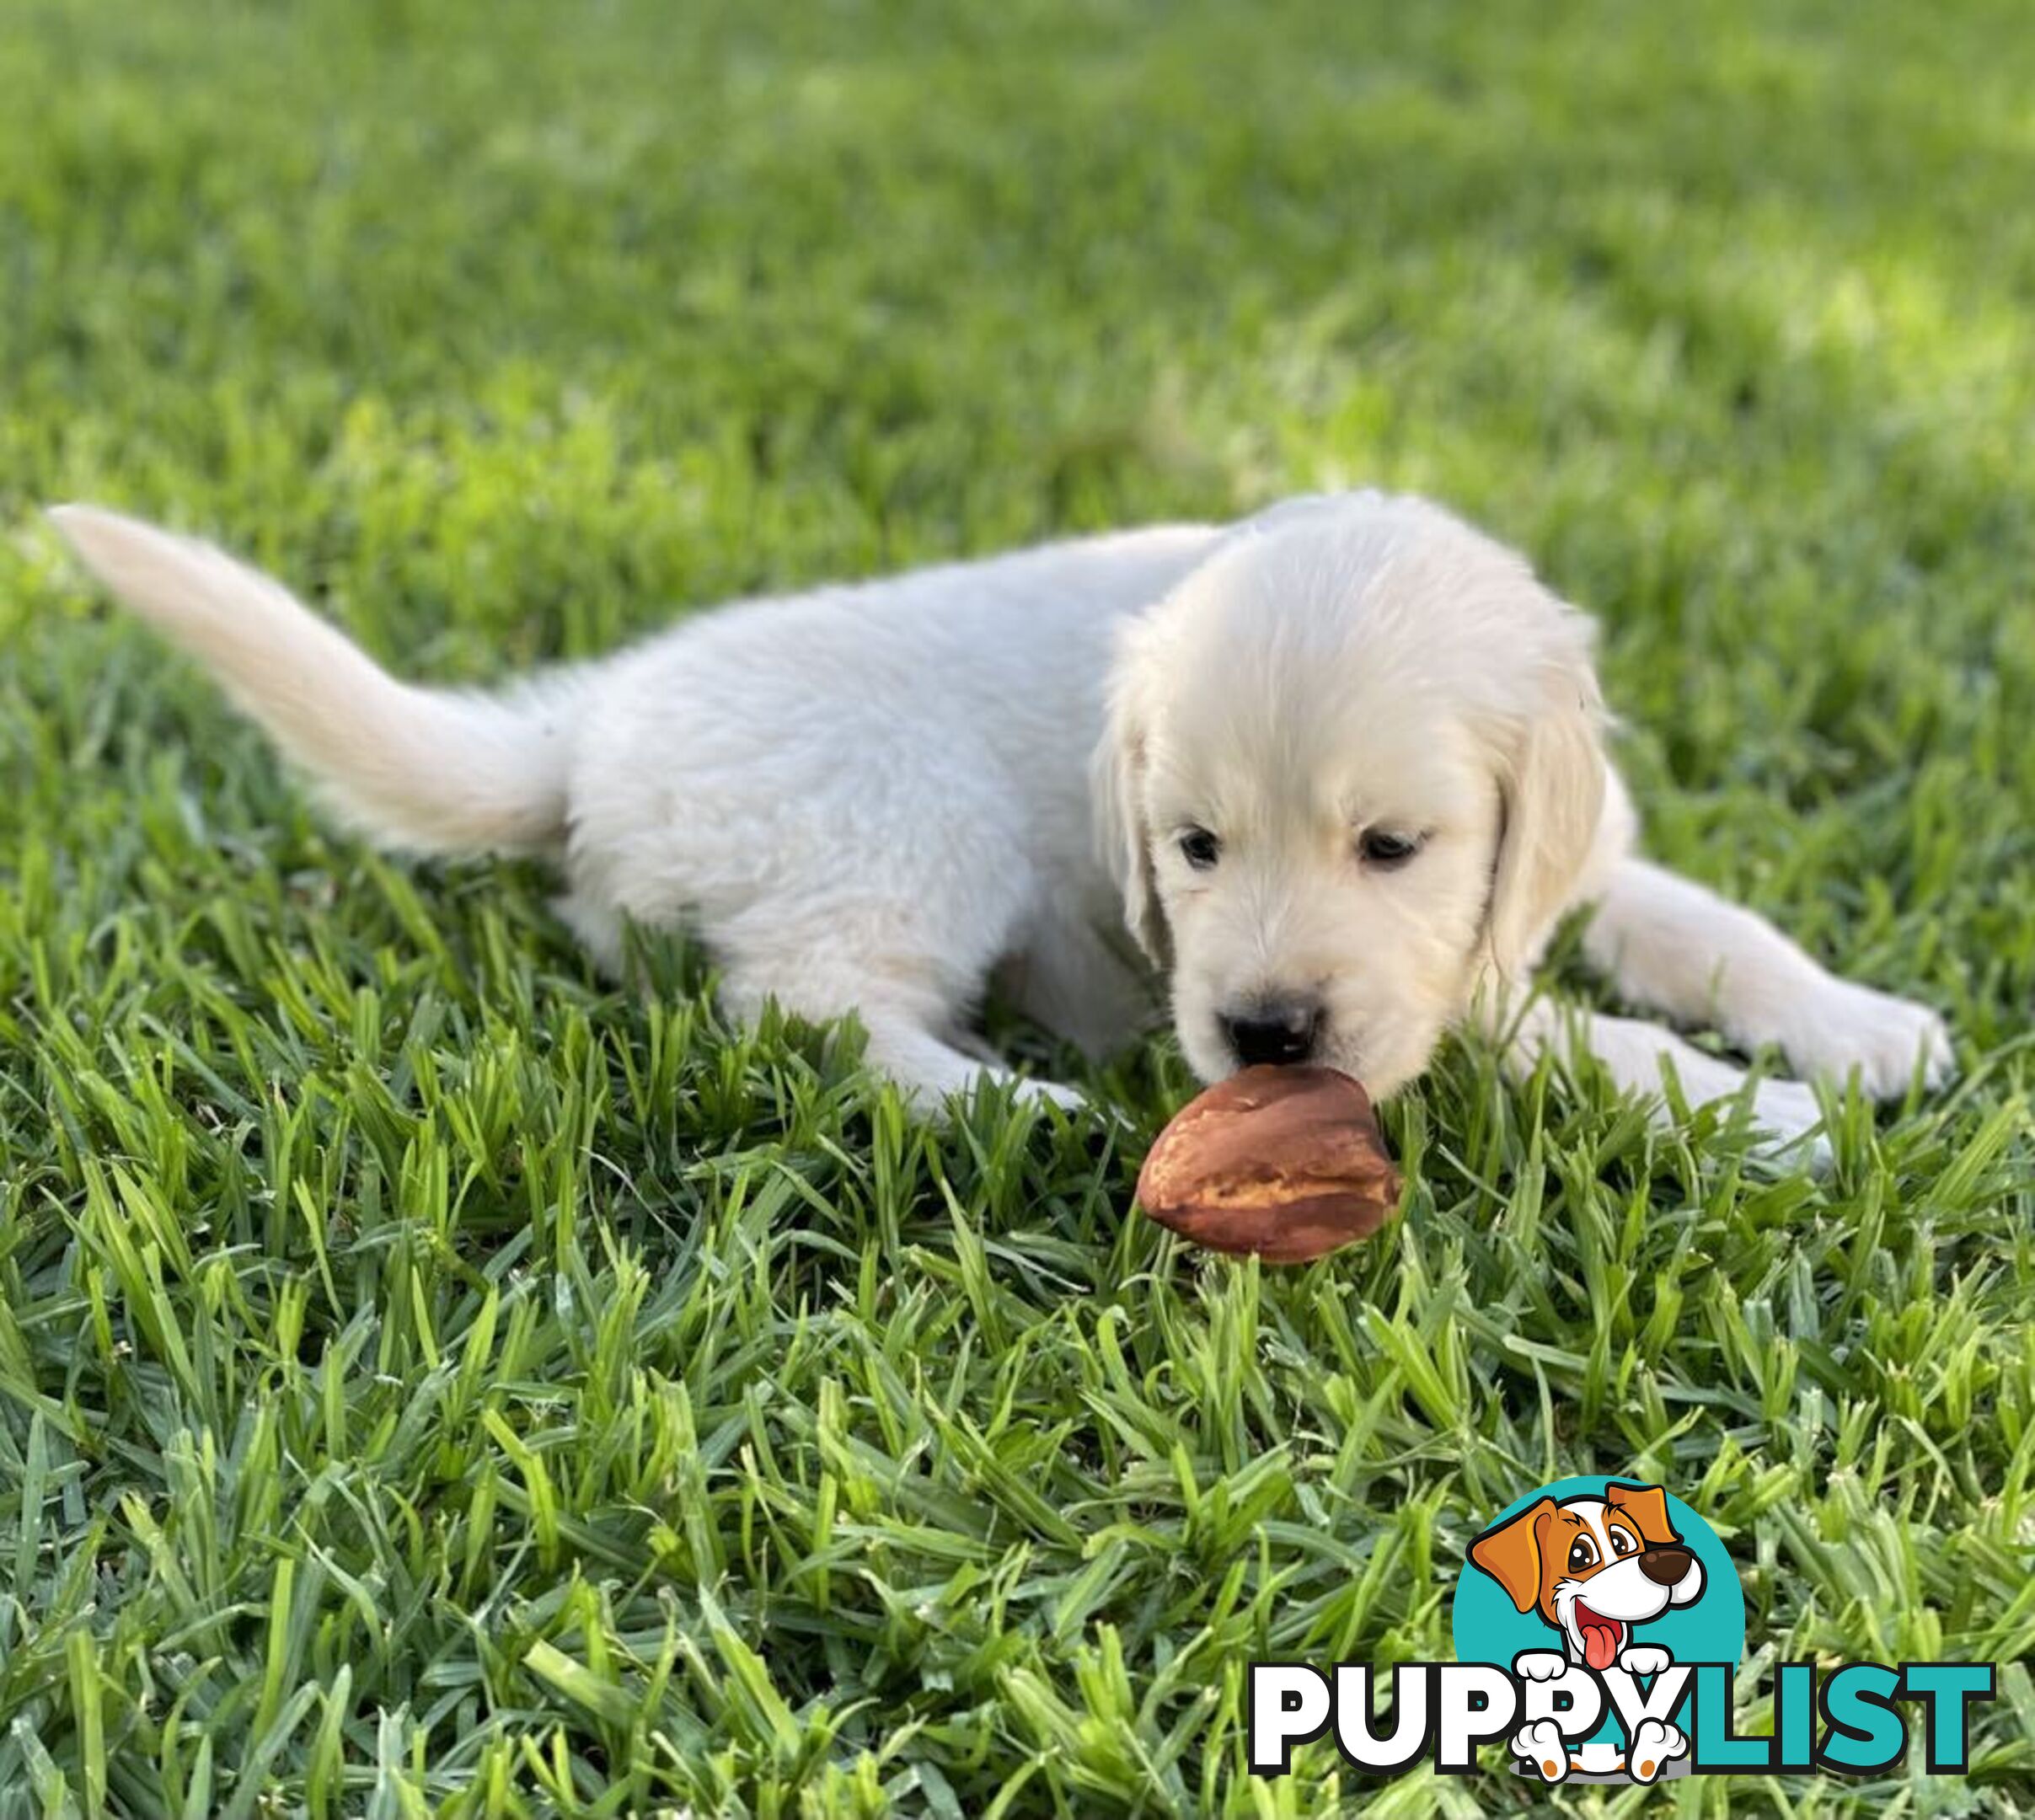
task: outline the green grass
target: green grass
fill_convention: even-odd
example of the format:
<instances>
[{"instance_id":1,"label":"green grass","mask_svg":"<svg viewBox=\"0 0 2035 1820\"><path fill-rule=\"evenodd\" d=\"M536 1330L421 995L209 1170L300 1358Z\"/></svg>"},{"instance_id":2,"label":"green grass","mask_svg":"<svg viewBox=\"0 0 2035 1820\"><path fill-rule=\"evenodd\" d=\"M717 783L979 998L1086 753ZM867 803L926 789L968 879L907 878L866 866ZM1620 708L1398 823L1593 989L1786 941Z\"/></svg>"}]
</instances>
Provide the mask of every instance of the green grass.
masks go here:
<instances>
[{"instance_id":1,"label":"green grass","mask_svg":"<svg viewBox=\"0 0 2035 1820\"><path fill-rule=\"evenodd\" d=\"M1656 1475L1712 1519L1742 1566L1756 1671L1783 1657L1977 1657L2007 1664L1968 1780L1680 1784L1678 1813L2035 1813L2035 1251L2027 1020L2035 977L2035 46L2022 6L1797 5L811 8L382 4L98 6L26 0L0 46L0 1814L1296 1814L1372 1798L1321 1745L1277 1785L1242 1774L1241 1676L1253 1656L1374 1661L1442 1654L1464 1542L1513 1495L1572 1470ZM1879 1117L1842 1104L1829 1180L1777 1175L1703 1114L1663 1139L1593 1080L1502 1085L1486 1053L1454 1046L1388 1120L1412 1180L1406 1222L1366 1251L1287 1274L1196 1258L1127 1212L1138 1154L1187 1083L1165 1042L1084 1079L1128 1111L1127 1135L984 1102L943 1136L909 1127L836 1031L722 1027L703 956L658 947L647 999L599 982L548 915L534 870L394 865L328 832L200 677L102 608L35 515L47 500L92 496L220 534L311 590L385 655L462 680L604 647L692 602L1363 478L1433 490L1518 542L1606 624L1605 674L1657 854L1771 913L1844 970L1939 1004L1959 1032L1961 1084ZM1470 1813L1513 1791L1414 1775L1369 1811ZM1561 1805L1626 1815L1670 1801L1631 1792Z\"/></svg>"}]
</instances>

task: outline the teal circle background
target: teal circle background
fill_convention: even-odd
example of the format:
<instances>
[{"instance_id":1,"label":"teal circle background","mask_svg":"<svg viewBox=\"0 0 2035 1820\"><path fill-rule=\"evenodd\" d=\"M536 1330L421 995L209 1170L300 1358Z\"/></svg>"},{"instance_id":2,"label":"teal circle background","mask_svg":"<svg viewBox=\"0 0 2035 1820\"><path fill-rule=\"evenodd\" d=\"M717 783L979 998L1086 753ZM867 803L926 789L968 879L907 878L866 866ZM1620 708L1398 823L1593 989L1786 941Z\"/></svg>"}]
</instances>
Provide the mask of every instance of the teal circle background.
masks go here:
<instances>
[{"instance_id":1,"label":"teal circle background","mask_svg":"<svg viewBox=\"0 0 2035 1820\"><path fill-rule=\"evenodd\" d=\"M1674 1530L1700 1561L1705 1571L1704 1591L1692 1604L1671 1610L1636 1630L1631 1641L1665 1646L1677 1663L1727 1662L1735 1668L1743 1657L1745 1630L1743 1597L1735 1566L1725 1547L1701 1517L1670 1491L1666 1502ZM1533 1612L1520 1614L1497 1581L1470 1560L1466 1551L1452 1601L1452 1632L1457 1659L1511 1668L1513 1657L1524 1650L1566 1649L1562 1636ZM1602 1497L1607 1482L1652 1483L1635 1475L1571 1476L1530 1491L1494 1515L1478 1533L1505 1521L1547 1496L1559 1502L1574 1496ZM1609 1712L1591 1741L1624 1741L1616 1717ZM1686 1700L1677 1719L1685 1731Z\"/></svg>"}]
</instances>

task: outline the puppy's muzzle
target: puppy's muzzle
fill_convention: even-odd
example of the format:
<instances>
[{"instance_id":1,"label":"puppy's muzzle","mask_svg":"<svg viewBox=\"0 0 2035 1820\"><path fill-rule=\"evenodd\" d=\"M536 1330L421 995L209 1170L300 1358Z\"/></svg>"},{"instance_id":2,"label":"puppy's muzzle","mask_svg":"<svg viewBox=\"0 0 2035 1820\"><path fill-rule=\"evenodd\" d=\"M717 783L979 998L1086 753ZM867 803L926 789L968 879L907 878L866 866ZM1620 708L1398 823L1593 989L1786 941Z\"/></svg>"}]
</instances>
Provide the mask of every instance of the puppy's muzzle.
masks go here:
<instances>
[{"instance_id":1,"label":"puppy's muzzle","mask_svg":"<svg viewBox=\"0 0 2035 1820\"><path fill-rule=\"evenodd\" d=\"M1693 1563L1693 1554L1686 1549L1672 1546L1653 1546L1644 1549L1638 1556L1639 1567L1647 1579L1659 1586L1672 1587L1679 1584L1687 1575Z\"/></svg>"},{"instance_id":2,"label":"puppy's muzzle","mask_svg":"<svg viewBox=\"0 0 2035 1820\"><path fill-rule=\"evenodd\" d=\"M1325 1018L1325 1009L1318 998L1270 998L1219 1019L1224 1038L1242 1066L1300 1064L1309 1061L1316 1052Z\"/></svg>"}]
</instances>

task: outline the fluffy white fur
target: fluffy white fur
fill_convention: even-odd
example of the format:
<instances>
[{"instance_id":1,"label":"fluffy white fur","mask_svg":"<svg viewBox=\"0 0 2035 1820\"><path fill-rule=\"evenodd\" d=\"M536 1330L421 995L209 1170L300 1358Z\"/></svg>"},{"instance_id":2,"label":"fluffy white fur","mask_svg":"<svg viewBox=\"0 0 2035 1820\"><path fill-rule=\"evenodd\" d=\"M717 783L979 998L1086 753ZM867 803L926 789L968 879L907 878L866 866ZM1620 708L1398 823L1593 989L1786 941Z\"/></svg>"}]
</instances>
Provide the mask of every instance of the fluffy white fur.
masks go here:
<instances>
[{"instance_id":1,"label":"fluffy white fur","mask_svg":"<svg viewBox=\"0 0 2035 1820\"><path fill-rule=\"evenodd\" d=\"M695 926L720 964L727 1007L746 1018L770 999L815 1020L859 1014L873 1062L929 1109L1002 1068L967 1031L970 1010L996 973L1025 1009L1092 1053L1132 1037L1166 984L1183 1052L1204 1079L1230 1073L1250 1019L1305 1007L1307 1052L1389 1094L1420 1072L1445 1029L1471 1018L1502 1036L1517 1063L1580 1042L1629 1090L1657 1094L1668 1063L1691 1104L1741 1091L1746 1078L1650 1023L1566 1012L1518 990L1564 911L1594 903L1587 950L1625 996L1749 1046L1773 1042L1805 1073L1858 1077L1878 1097L1948 1069L1945 1028L1926 1009L1837 980L1760 918L1631 856L1636 818L1607 757L1588 621L1542 587L1522 559L1425 501L1368 492L1293 500L1237 526L1148 528L723 609L602 661L482 696L400 683L281 587L212 548L90 506L52 514L83 561L124 601L201 658L349 821L386 843L431 853L544 852L565 870L565 917L605 963L618 961L624 922ZM1758 1123L1792 1141L1818 1121L1815 1095L1799 1082L1763 1080L1753 1090ZM1380 838L1419 843L1410 859L1374 858Z\"/></svg>"}]
</instances>

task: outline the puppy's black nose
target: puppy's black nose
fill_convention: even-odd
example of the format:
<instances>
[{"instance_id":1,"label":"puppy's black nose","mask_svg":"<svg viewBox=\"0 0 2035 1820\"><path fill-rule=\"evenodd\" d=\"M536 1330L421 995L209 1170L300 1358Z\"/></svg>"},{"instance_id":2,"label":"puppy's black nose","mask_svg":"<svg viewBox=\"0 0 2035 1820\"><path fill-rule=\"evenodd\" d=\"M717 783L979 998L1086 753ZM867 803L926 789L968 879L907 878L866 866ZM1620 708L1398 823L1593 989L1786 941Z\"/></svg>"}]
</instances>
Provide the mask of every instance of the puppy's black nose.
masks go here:
<instances>
[{"instance_id":1,"label":"puppy's black nose","mask_svg":"<svg viewBox=\"0 0 2035 1820\"><path fill-rule=\"evenodd\" d=\"M1225 1037L1242 1065L1302 1063L1310 1059L1315 1050L1324 1015L1320 1002L1310 999L1267 1000L1221 1020Z\"/></svg>"},{"instance_id":2,"label":"puppy's black nose","mask_svg":"<svg viewBox=\"0 0 2035 1820\"><path fill-rule=\"evenodd\" d=\"M1661 1545L1646 1547L1637 1557L1642 1573L1651 1581L1658 1585L1670 1587L1679 1583L1686 1576L1693 1562L1692 1552L1682 1547Z\"/></svg>"}]
</instances>

